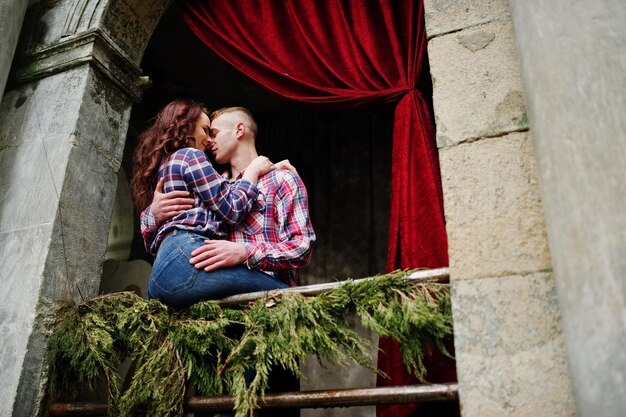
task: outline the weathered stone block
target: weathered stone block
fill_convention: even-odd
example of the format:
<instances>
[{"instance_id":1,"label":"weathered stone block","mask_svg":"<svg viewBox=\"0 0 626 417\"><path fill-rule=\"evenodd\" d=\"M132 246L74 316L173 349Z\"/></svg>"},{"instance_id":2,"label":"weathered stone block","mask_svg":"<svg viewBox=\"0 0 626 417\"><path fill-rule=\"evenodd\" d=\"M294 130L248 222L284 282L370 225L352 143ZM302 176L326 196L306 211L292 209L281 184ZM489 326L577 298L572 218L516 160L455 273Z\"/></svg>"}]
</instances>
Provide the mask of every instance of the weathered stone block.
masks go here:
<instances>
[{"instance_id":1,"label":"weathered stone block","mask_svg":"<svg viewBox=\"0 0 626 417\"><path fill-rule=\"evenodd\" d=\"M547 226L555 274L557 282L577 406L580 416L606 417L621 416L626 414L626 275L626 195L624 183L626 176L626 54L626 6L621 0L602 0L590 2L552 1L543 3L541 7L528 7L527 1L511 0L511 8L522 64L522 71L541 179Z\"/></svg>"},{"instance_id":2,"label":"weathered stone block","mask_svg":"<svg viewBox=\"0 0 626 417\"><path fill-rule=\"evenodd\" d=\"M505 18L509 16L508 0L424 0L424 4L427 35L429 38L453 31L486 23Z\"/></svg>"},{"instance_id":3,"label":"weathered stone block","mask_svg":"<svg viewBox=\"0 0 626 417\"><path fill-rule=\"evenodd\" d=\"M1 98L6 84L7 78L18 41L20 32L28 4L28 0L13 0L0 2L0 98Z\"/></svg>"},{"instance_id":4,"label":"weathered stone block","mask_svg":"<svg viewBox=\"0 0 626 417\"><path fill-rule=\"evenodd\" d=\"M575 410L562 333L562 328L554 280L550 273L537 273L524 276L520 275L453 282L453 314L455 326L455 342L461 404L464 417L480 417L575 416Z\"/></svg>"},{"instance_id":5,"label":"weathered stone block","mask_svg":"<svg viewBox=\"0 0 626 417\"><path fill-rule=\"evenodd\" d=\"M40 1L30 5L25 16L22 30L16 53L17 57L25 53L40 49L45 46L57 41L63 36L68 16L73 10L85 4L85 2L74 2L70 1L48 2Z\"/></svg>"},{"instance_id":6,"label":"weathered stone block","mask_svg":"<svg viewBox=\"0 0 626 417\"><path fill-rule=\"evenodd\" d=\"M13 230L31 227L35 224L51 223L54 219L57 211L50 209L58 204L72 138L75 131L75 120L80 108L80 102L70 98L75 94L82 92L85 84L84 77L88 70L87 65L54 77L50 77L40 82L35 90L34 85L26 85L19 89L7 92L1 105L0 128L0 204L3 208L0 220L0 231ZM28 207L28 215L23 214Z\"/></svg>"},{"instance_id":7,"label":"weathered stone block","mask_svg":"<svg viewBox=\"0 0 626 417\"><path fill-rule=\"evenodd\" d=\"M82 92L85 86L84 78L88 70L86 65L59 75L42 80L36 87L29 85L7 93L2 103L1 110L7 110L0 118L0 203L3 208L0 220L0 230L12 230L29 227L35 224L48 223L54 220L57 211L50 209L57 205L63 184L65 171L70 149L77 144L72 143L76 127L75 122L81 103L71 97ZM28 216L24 215L24 207L28 208Z\"/></svg>"},{"instance_id":8,"label":"weathered stone block","mask_svg":"<svg viewBox=\"0 0 626 417\"><path fill-rule=\"evenodd\" d=\"M502 137L483 140L440 150L440 158L445 206L446 227L448 235L451 275L453 279L469 279L479 277L504 275L529 272L550 268L550 260L531 138L528 133L514 133Z\"/></svg>"},{"instance_id":9,"label":"weathered stone block","mask_svg":"<svg viewBox=\"0 0 626 417\"><path fill-rule=\"evenodd\" d=\"M0 274L3 284L0 293L0 347L0 379L3 383L0 389L0 416L10 416L22 372L22 368L28 353L28 346L34 326L42 272L44 268L46 250L52 234L52 223L41 225L34 225L28 228L8 231L6 229L0 230L0 259L2 259L2 269ZM23 407L36 407L38 404L22 404ZM41 361L30 365L40 367ZM31 381L34 385L40 381ZM38 391L33 389L33 394Z\"/></svg>"},{"instance_id":10,"label":"weathered stone block","mask_svg":"<svg viewBox=\"0 0 626 417\"><path fill-rule=\"evenodd\" d=\"M437 130L437 143L440 148L479 138L495 136L528 128L518 60L510 20L495 22L439 37L431 40L428 47L433 87L433 99Z\"/></svg>"},{"instance_id":11,"label":"weathered stone block","mask_svg":"<svg viewBox=\"0 0 626 417\"><path fill-rule=\"evenodd\" d=\"M31 99L34 88L32 84L16 90L6 92L0 104L0 153L6 149L18 147L26 139L23 134L27 118L25 117L31 106Z\"/></svg>"},{"instance_id":12,"label":"weathered stone block","mask_svg":"<svg viewBox=\"0 0 626 417\"><path fill-rule=\"evenodd\" d=\"M140 61L148 41L155 27L169 2L168 1L148 2L140 0L124 0L120 1L112 2L110 7L103 19L103 26L112 39L122 48L128 56L138 64Z\"/></svg>"}]
</instances>

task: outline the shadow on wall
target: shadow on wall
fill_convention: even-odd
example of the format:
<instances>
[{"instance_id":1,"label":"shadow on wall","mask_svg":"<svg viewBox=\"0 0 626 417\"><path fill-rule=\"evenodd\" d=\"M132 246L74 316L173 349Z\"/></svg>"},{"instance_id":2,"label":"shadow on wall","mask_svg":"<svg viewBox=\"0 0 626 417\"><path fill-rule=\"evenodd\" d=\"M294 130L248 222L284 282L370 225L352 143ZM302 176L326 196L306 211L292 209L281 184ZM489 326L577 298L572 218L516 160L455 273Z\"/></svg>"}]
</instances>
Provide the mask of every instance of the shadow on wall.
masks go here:
<instances>
[{"instance_id":1,"label":"shadow on wall","mask_svg":"<svg viewBox=\"0 0 626 417\"><path fill-rule=\"evenodd\" d=\"M133 291L138 295L144 297L148 280L152 269L151 264L142 259L130 260L131 248L134 236L134 211L128 179L123 169L119 169L118 178L118 185L109 234L108 246L104 264L99 294L126 291Z\"/></svg>"}]
</instances>

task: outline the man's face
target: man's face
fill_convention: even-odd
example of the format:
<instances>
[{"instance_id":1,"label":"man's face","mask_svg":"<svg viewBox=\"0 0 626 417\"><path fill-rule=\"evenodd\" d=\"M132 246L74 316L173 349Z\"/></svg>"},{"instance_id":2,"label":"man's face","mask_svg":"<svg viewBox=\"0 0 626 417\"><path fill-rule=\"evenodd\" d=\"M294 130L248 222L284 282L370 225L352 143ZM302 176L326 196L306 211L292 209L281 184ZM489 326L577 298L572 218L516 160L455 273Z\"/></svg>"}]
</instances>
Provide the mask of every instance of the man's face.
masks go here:
<instances>
[{"instance_id":1,"label":"man's face","mask_svg":"<svg viewBox=\"0 0 626 417\"><path fill-rule=\"evenodd\" d=\"M218 164L226 164L230 162L237 148L238 144L236 136L236 127L237 123L232 118L230 114L226 113L217 117L212 121L210 130L211 136L209 148Z\"/></svg>"}]
</instances>

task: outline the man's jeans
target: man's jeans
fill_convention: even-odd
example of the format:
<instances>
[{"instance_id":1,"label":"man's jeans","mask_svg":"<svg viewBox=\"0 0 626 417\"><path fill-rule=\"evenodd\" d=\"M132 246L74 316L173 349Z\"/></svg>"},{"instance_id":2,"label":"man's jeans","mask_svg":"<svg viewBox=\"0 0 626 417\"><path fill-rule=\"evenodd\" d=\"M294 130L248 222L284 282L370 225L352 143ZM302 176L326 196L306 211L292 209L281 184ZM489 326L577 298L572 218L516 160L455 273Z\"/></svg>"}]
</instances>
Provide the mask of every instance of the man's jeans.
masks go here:
<instances>
[{"instance_id":1,"label":"man's jeans","mask_svg":"<svg viewBox=\"0 0 626 417\"><path fill-rule=\"evenodd\" d=\"M189 261L192 251L202 246L207 238L194 233L182 230L175 230L161 242L153 267L147 290L148 299L157 299L168 305L179 307L186 306L202 300L220 299L230 295L281 288L287 288L286 284L264 273L249 269L242 265L224 268L209 272L196 269Z\"/></svg>"}]
</instances>

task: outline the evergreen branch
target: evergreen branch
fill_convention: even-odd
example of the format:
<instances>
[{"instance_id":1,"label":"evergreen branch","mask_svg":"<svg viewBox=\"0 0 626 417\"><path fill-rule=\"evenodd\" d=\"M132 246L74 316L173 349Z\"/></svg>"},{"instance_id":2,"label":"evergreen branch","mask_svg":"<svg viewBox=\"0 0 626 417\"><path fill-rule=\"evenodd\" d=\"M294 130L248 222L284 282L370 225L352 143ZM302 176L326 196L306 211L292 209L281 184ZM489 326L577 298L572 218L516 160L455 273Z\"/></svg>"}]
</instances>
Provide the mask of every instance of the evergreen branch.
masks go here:
<instances>
[{"instance_id":1,"label":"evergreen branch","mask_svg":"<svg viewBox=\"0 0 626 417\"><path fill-rule=\"evenodd\" d=\"M186 386L190 386L203 395L222 395L228 392L234 396L237 416L253 416L267 388L270 369L279 366L301 376L299 362L311 353L342 367L353 361L377 372L369 353L373 347L369 341L346 327L346 317L354 313L365 327L399 342L404 364L421 380L424 376L424 349L438 348L448 355L443 342L452 335L452 322L448 285L410 282L402 279L408 272L397 271L357 283L349 280L343 285L314 297L289 293L258 300L241 309L220 307L217 301L200 302L184 309L170 308L157 301L147 301L131 293L107 294L77 305L67 304L59 310L54 330L49 342L50 395L54 399L75 396L77 383L92 390L102 383L106 384L110 415L131 416L142 408L148 416L179 416L183 414L183 399ZM129 385L122 393L118 366L125 358L131 358L136 366Z\"/></svg>"}]
</instances>

